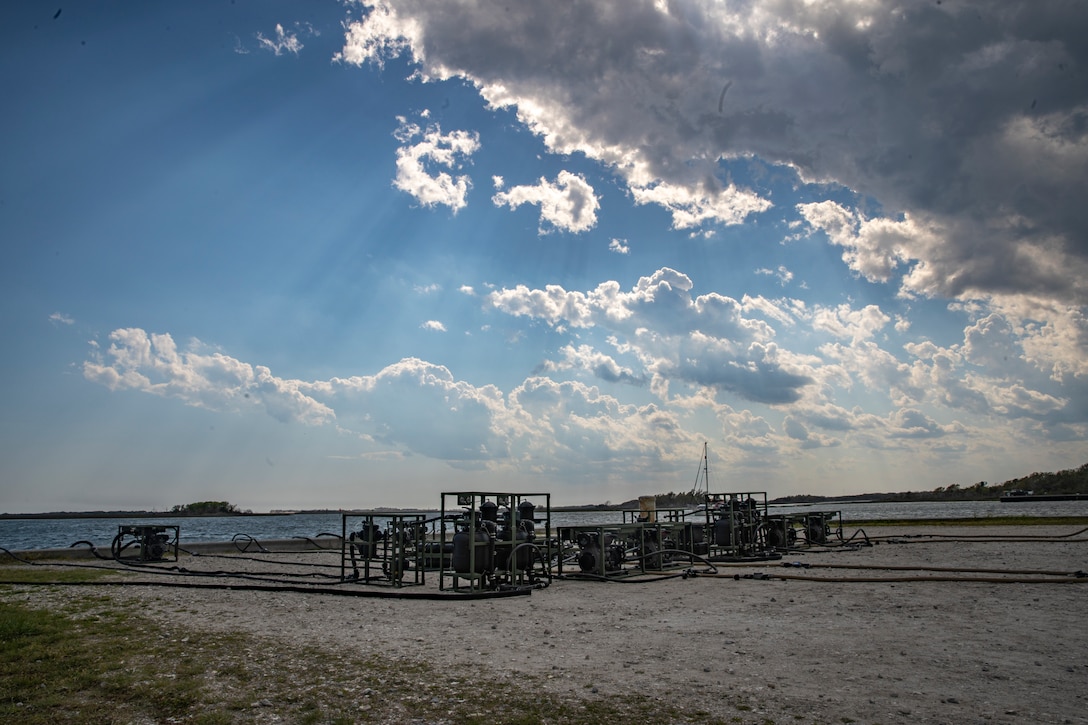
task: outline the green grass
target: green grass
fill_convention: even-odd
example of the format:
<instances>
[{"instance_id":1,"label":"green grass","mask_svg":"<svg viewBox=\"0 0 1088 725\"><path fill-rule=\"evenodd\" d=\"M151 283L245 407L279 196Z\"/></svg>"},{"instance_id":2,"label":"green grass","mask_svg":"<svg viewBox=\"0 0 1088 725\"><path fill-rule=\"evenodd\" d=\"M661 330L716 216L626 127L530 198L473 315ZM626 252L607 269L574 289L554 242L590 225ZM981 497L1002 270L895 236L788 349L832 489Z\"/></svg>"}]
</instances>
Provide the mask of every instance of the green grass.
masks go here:
<instances>
[{"instance_id":1,"label":"green grass","mask_svg":"<svg viewBox=\"0 0 1088 725\"><path fill-rule=\"evenodd\" d=\"M42 569L24 565L11 566L7 565L0 565L0 583L7 584L24 583L28 584L59 583L84 583L93 581L114 573L101 569L82 568L78 567L63 569Z\"/></svg>"},{"instance_id":2,"label":"green grass","mask_svg":"<svg viewBox=\"0 0 1088 725\"><path fill-rule=\"evenodd\" d=\"M396 662L377 657L357 657L310 648L292 648L275 640L246 635L199 632L152 623L129 604L122 608L108 595L72 598L63 610L38 609L23 601L25 592L0 585L0 721L32 725L177 720L205 725L221 725L267 720L273 713L286 722L323 723L426 720L486 725L498 722L511 724L629 722L724 723L695 707L663 703L637 694L561 696L541 692L532 677L519 676L516 680L472 680L471 663L455 678L422 662Z\"/></svg>"}]
</instances>

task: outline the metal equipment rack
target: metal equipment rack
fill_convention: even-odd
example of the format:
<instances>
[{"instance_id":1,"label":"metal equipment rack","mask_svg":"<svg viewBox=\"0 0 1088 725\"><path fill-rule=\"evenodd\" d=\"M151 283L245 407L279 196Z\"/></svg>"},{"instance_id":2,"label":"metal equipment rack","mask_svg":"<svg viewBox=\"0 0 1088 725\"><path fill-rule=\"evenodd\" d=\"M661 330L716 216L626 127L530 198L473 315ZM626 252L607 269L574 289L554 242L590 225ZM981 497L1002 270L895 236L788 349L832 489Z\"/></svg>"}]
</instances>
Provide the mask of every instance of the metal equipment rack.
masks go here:
<instances>
[{"instance_id":1,"label":"metal equipment rack","mask_svg":"<svg viewBox=\"0 0 1088 725\"><path fill-rule=\"evenodd\" d=\"M442 555L439 588L444 590L448 581L456 592L466 587L471 591L493 590L506 586L521 586L534 584L541 579L551 580L552 540L550 493L444 492L441 497L441 551L452 550L449 559ZM447 524L452 525L453 533L449 537ZM543 532L538 531L537 524L543 524ZM534 569L534 563L539 563L539 572Z\"/></svg>"},{"instance_id":2,"label":"metal equipment rack","mask_svg":"<svg viewBox=\"0 0 1088 725\"><path fill-rule=\"evenodd\" d=\"M772 547L768 546L765 523L768 516L767 492L745 491L741 492L707 493L705 497L705 512L709 557L712 561L756 557L766 557L773 554Z\"/></svg>"},{"instance_id":3,"label":"metal equipment rack","mask_svg":"<svg viewBox=\"0 0 1088 725\"><path fill-rule=\"evenodd\" d=\"M682 510L657 511L667 519L654 521L638 520L630 521L624 511L624 523L572 526L559 528L559 537L562 547L573 552L571 556L561 556L557 566L558 575L564 575L564 564L574 560L577 564L577 571L565 573L567 577L608 578L657 572L689 565L694 558L707 555L702 522L685 521Z\"/></svg>"},{"instance_id":4,"label":"metal equipment rack","mask_svg":"<svg viewBox=\"0 0 1088 725\"><path fill-rule=\"evenodd\" d=\"M356 512L342 514L341 580L367 583L386 583L397 587L425 584L427 536L428 524L438 520L423 513Z\"/></svg>"},{"instance_id":5,"label":"metal equipment rack","mask_svg":"<svg viewBox=\"0 0 1088 725\"><path fill-rule=\"evenodd\" d=\"M111 552L114 558L119 560L132 559L142 562L157 561L177 561L180 533L179 525L119 525L117 534L111 544ZM138 547L138 554L134 556L123 553L132 546Z\"/></svg>"},{"instance_id":6,"label":"metal equipment rack","mask_svg":"<svg viewBox=\"0 0 1088 725\"><path fill-rule=\"evenodd\" d=\"M787 550L807 547L827 545L832 538L840 542L843 538L841 511L828 511L808 511L785 514L778 514L767 516L764 522L765 538L768 547L777 550Z\"/></svg>"}]
</instances>

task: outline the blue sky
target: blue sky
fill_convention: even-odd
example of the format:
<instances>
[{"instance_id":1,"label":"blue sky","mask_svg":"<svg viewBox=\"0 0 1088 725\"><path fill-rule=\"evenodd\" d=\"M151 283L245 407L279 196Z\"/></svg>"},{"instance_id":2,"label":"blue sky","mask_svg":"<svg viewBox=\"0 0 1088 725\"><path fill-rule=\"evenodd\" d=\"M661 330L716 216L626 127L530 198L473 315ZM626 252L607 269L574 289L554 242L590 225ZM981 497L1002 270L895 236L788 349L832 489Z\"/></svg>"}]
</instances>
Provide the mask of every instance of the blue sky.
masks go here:
<instances>
[{"instance_id":1,"label":"blue sky","mask_svg":"<svg viewBox=\"0 0 1088 725\"><path fill-rule=\"evenodd\" d=\"M704 441L709 443L712 489L831 494L934 488L1079 466L1088 460L1088 211L1082 199L1088 178L1088 9L1076 3L606 1L521 4L440 0L300 3L241 1L67 6L12 1L2 8L0 213L3 362L0 511L162 508L189 501L223 499L247 509L437 505L441 491L551 492L557 504L614 501L693 487Z\"/></svg>"}]
</instances>

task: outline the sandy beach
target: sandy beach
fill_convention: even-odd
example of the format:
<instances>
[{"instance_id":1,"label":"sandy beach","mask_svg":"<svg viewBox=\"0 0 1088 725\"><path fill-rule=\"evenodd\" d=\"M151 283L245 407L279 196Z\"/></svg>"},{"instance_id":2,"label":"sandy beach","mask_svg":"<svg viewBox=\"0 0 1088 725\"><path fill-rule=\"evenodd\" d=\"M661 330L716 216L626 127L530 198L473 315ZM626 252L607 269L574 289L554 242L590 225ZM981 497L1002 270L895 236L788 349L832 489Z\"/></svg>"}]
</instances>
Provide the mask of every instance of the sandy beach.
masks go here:
<instances>
[{"instance_id":1,"label":"sandy beach","mask_svg":"<svg viewBox=\"0 0 1088 725\"><path fill-rule=\"evenodd\" d=\"M558 580L530 595L474 601L353 598L310 593L134 586L108 588L107 595L165 622L225 632L244 632L294 645L434 663L453 680L481 681L533 675L535 686L568 698L581 699L636 693L705 711L727 722L826 723L1088 723L1088 578L1088 533L1074 526L866 527L874 546L791 552L780 561L717 566L717 574L622 582ZM191 572L225 571L255 575L339 565L339 549L323 553L185 556L176 564ZM66 598L86 596L89 587L27 588L19 595L36 606L62 606ZM437 573L422 587L404 587L399 591L434 589Z\"/></svg>"}]
</instances>

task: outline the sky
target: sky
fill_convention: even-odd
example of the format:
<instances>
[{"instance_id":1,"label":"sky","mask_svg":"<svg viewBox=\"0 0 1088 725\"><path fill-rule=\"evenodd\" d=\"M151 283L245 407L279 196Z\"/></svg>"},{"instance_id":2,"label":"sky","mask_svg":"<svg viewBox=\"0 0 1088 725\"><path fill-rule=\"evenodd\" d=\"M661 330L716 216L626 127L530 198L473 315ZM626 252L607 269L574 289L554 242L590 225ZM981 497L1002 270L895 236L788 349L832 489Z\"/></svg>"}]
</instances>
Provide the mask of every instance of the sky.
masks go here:
<instances>
[{"instance_id":1,"label":"sky","mask_svg":"<svg viewBox=\"0 0 1088 725\"><path fill-rule=\"evenodd\" d=\"M711 491L838 495L967 486L1088 463L1088 4L1067 0L576 0L532 3L449 0L117 2L66 5L14 0L0 7L0 75L6 112L0 115L0 397L0 512L153 509L221 499L247 510L439 506L442 492L551 493L553 505L614 502L696 486L705 443Z\"/></svg>"}]
</instances>

